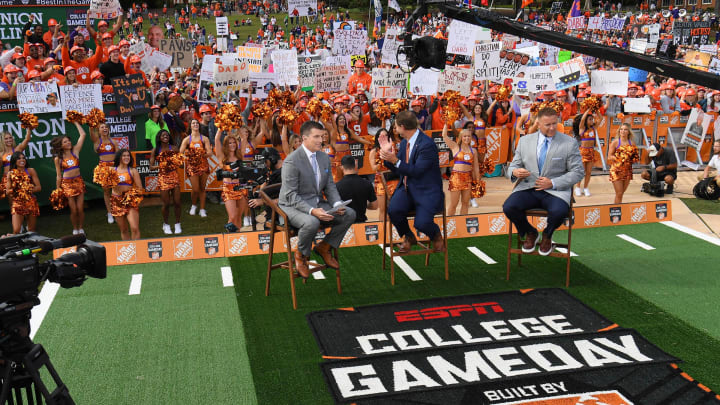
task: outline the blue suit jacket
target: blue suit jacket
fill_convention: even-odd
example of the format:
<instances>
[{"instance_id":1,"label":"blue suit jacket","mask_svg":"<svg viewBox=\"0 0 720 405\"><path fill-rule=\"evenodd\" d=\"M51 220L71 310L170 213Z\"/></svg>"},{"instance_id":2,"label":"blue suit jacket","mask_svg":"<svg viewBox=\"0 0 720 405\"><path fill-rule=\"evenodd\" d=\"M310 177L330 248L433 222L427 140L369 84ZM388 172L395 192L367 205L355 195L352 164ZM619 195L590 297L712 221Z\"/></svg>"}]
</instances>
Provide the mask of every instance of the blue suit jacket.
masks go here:
<instances>
[{"instance_id":1,"label":"blue suit jacket","mask_svg":"<svg viewBox=\"0 0 720 405\"><path fill-rule=\"evenodd\" d=\"M444 198L442 182L439 165L438 150L436 145L432 138L420 131L407 163L405 163L405 157L408 141L404 138L400 144L397 156L400 161L398 168L389 162L385 162L385 166L401 177L398 189L403 188L403 179L407 176L407 192L417 205L428 207L433 212L440 212Z\"/></svg>"}]
</instances>

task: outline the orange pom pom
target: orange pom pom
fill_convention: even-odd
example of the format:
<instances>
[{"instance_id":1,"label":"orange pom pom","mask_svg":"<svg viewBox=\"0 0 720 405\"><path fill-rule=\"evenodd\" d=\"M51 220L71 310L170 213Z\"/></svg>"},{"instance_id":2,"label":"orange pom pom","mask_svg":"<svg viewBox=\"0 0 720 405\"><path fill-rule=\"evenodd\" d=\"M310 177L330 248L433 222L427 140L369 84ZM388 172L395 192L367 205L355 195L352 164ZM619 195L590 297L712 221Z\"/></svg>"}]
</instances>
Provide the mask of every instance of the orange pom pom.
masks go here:
<instances>
[{"instance_id":1,"label":"orange pom pom","mask_svg":"<svg viewBox=\"0 0 720 405\"><path fill-rule=\"evenodd\" d=\"M85 117L84 122L93 128L97 127L101 124L106 122L106 118L104 112L97 108L92 108L89 112Z\"/></svg>"},{"instance_id":2,"label":"orange pom pom","mask_svg":"<svg viewBox=\"0 0 720 405\"><path fill-rule=\"evenodd\" d=\"M38 127L39 124L38 117L33 114L27 113L22 113L18 116L21 123L21 127L24 129L29 129L33 130Z\"/></svg>"},{"instance_id":3,"label":"orange pom pom","mask_svg":"<svg viewBox=\"0 0 720 405\"><path fill-rule=\"evenodd\" d=\"M51 192L49 199L53 209L55 210L59 210L63 209L67 206L68 202L67 198L62 190L63 189L58 188Z\"/></svg>"}]
</instances>

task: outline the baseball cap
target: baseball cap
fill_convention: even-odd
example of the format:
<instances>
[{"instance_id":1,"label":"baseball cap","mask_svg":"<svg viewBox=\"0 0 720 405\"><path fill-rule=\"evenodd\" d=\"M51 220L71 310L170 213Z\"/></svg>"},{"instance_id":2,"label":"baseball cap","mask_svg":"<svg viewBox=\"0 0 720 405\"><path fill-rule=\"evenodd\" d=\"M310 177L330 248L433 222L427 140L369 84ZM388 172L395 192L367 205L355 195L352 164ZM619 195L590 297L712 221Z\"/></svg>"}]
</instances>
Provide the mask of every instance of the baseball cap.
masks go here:
<instances>
[{"instance_id":1,"label":"baseball cap","mask_svg":"<svg viewBox=\"0 0 720 405\"><path fill-rule=\"evenodd\" d=\"M657 143L654 143L650 146L648 148L648 154L650 157L654 157L658 154L660 149L662 148L660 144L656 142Z\"/></svg>"}]
</instances>

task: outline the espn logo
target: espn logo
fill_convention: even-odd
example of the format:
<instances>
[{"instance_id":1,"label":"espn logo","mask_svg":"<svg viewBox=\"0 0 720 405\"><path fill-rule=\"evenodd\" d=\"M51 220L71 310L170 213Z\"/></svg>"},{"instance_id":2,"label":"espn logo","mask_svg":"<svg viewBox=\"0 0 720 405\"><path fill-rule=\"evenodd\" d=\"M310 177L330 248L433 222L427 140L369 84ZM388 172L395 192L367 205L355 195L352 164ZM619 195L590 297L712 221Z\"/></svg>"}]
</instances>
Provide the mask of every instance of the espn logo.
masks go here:
<instances>
[{"instance_id":1,"label":"espn logo","mask_svg":"<svg viewBox=\"0 0 720 405\"><path fill-rule=\"evenodd\" d=\"M489 309L496 313L504 312L503 308L496 302L487 302L483 303L464 304L449 306L436 307L417 310L400 311L394 312L397 322L410 322L415 321L455 317L460 317L465 312L474 312L480 315L487 314Z\"/></svg>"}]
</instances>

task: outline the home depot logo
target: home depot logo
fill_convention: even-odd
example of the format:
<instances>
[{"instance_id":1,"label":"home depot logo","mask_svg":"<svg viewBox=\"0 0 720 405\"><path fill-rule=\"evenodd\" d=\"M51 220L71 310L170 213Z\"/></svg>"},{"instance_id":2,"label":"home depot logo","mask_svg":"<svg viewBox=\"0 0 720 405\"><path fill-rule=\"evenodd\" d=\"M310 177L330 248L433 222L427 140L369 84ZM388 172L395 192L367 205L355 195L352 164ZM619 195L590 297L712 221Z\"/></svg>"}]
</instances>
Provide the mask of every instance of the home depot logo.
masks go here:
<instances>
[{"instance_id":1,"label":"home depot logo","mask_svg":"<svg viewBox=\"0 0 720 405\"><path fill-rule=\"evenodd\" d=\"M499 403L495 405L600 405L632 405L634 404L618 392L614 391L597 392L563 395L533 399ZM533 395L531 391L526 389L526 387L486 391L482 394L491 401L512 398L516 398L520 395L526 394ZM532 386L534 391L545 394L550 394L562 391L566 387L548 383L540 384L539 389Z\"/></svg>"},{"instance_id":2,"label":"home depot logo","mask_svg":"<svg viewBox=\"0 0 720 405\"><path fill-rule=\"evenodd\" d=\"M116 261L119 263L136 263L136 243L126 243L122 244L120 243L116 245Z\"/></svg>"},{"instance_id":3,"label":"home depot logo","mask_svg":"<svg viewBox=\"0 0 720 405\"><path fill-rule=\"evenodd\" d=\"M351 226L347 231L342 240L341 245L346 246L351 246L355 245L355 236L354 227Z\"/></svg>"},{"instance_id":4,"label":"home depot logo","mask_svg":"<svg viewBox=\"0 0 720 405\"><path fill-rule=\"evenodd\" d=\"M547 217L539 217L537 220L537 230L539 231L543 231L546 227L547 229Z\"/></svg>"},{"instance_id":5,"label":"home depot logo","mask_svg":"<svg viewBox=\"0 0 720 405\"><path fill-rule=\"evenodd\" d=\"M585 226L594 226L599 224L600 220L600 209L596 208L593 208L589 209L585 209L584 212L584 222Z\"/></svg>"},{"instance_id":6,"label":"home depot logo","mask_svg":"<svg viewBox=\"0 0 720 405\"><path fill-rule=\"evenodd\" d=\"M188 238L187 239L177 240L174 241L174 254L175 258L180 259L192 257L193 245L192 239Z\"/></svg>"},{"instance_id":7,"label":"home depot logo","mask_svg":"<svg viewBox=\"0 0 720 405\"><path fill-rule=\"evenodd\" d=\"M639 205L631 206L631 221L634 222L643 222L647 221L647 209L645 204L641 204L643 205Z\"/></svg>"},{"instance_id":8,"label":"home depot logo","mask_svg":"<svg viewBox=\"0 0 720 405\"><path fill-rule=\"evenodd\" d=\"M502 233L507 231L507 227L506 218L504 215L488 215L489 229L489 233Z\"/></svg>"},{"instance_id":9,"label":"home depot logo","mask_svg":"<svg viewBox=\"0 0 720 405\"><path fill-rule=\"evenodd\" d=\"M248 252L248 245L246 236L240 236L230 240L229 253L236 255L242 254Z\"/></svg>"},{"instance_id":10,"label":"home depot logo","mask_svg":"<svg viewBox=\"0 0 720 405\"><path fill-rule=\"evenodd\" d=\"M496 162L499 157L499 151L501 143L500 141L502 134L502 130L496 127L491 129L486 130L487 149L486 156L491 156Z\"/></svg>"}]
</instances>

